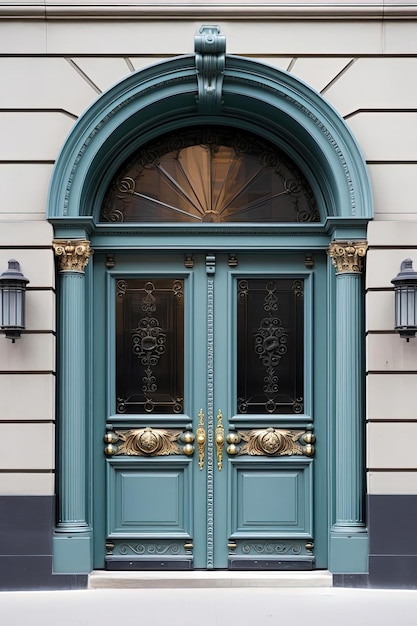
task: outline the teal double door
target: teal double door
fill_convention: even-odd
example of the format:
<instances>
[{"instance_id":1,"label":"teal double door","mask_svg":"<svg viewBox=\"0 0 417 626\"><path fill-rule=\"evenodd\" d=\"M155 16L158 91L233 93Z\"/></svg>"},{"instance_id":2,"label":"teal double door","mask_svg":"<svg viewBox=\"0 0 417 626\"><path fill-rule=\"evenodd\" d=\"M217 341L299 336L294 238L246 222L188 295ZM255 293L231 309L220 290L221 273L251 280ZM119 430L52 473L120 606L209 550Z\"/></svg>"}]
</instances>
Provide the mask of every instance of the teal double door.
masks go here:
<instances>
[{"instance_id":1,"label":"teal double door","mask_svg":"<svg viewBox=\"0 0 417 626\"><path fill-rule=\"evenodd\" d=\"M94 310L93 387L95 455L93 501L97 567L112 569L307 569L327 567L327 396L326 268L324 255L284 254L259 252L231 254L207 251L185 254L179 252L105 255L94 254Z\"/></svg>"}]
</instances>

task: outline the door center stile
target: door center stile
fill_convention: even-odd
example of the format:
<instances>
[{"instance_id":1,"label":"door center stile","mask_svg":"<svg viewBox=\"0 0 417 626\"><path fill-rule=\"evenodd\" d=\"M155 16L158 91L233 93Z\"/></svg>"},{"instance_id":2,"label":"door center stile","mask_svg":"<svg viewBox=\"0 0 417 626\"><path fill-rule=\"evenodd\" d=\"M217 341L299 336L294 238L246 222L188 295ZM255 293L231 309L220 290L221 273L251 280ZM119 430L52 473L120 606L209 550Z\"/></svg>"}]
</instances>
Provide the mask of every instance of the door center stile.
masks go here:
<instances>
[{"instance_id":1,"label":"door center stile","mask_svg":"<svg viewBox=\"0 0 417 626\"><path fill-rule=\"evenodd\" d=\"M207 291L207 569L214 569L214 280L216 265L216 259L214 255L206 255Z\"/></svg>"}]
</instances>

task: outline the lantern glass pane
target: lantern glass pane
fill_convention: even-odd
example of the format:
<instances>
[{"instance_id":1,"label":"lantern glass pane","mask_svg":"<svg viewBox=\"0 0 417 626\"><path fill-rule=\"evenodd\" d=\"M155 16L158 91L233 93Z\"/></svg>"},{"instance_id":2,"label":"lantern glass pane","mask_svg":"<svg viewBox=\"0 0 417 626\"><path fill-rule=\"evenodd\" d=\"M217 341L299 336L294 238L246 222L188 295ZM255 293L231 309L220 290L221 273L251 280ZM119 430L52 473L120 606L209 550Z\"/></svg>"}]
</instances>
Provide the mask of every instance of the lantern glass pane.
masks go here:
<instances>
[{"instance_id":1,"label":"lantern glass pane","mask_svg":"<svg viewBox=\"0 0 417 626\"><path fill-rule=\"evenodd\" d=\"M1 326L4 328L24 328L25 322L24 318L23 295L22 289L10 288L6 288L1 291Z\"/></svg>"},{"instance_id":2,"label":"lantern glass pane","mask_svg":"<svg viewBox=\"0 0 417 626\"><path fill-rule=\"evenodd\" d=\"M413 287L405 285L397 289L395 293L395 322L396 328L412 327L417 326L417 293Z\"/></svg>"}]
</instances>

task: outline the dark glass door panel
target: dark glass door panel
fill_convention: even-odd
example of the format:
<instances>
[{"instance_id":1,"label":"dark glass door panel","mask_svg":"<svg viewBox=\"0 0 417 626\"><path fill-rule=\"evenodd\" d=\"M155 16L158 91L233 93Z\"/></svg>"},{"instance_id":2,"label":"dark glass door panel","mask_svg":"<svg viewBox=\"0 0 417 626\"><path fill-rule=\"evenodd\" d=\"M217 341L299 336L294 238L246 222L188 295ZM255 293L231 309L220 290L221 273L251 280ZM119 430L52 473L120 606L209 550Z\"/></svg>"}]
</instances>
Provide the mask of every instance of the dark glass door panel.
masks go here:
<instances>
[{"instance_id":1,"label":"dark glass door panel","mask_svg":"<svg viewBox=\"0 0 417 626\"><path fill-rule=\"evenodd\" d=\"M140 414L177 414L183 412L184 386L184 283L182 279L163 278L119 279L116 285L116 382L117 413Z\"/></svg>"},{"instance_id":2,"label":"dark glass door panel","mask_svg":"<svg viewBox=\"0 0 417 626\"><path fill-rule=\"evenodd\" d=\"M240 414L275 414L302 413L304 409L304 304L303 299L304 281L300 279L242 278L238 280L237 291L237 409Z\"/></svg>"}]
</instances>

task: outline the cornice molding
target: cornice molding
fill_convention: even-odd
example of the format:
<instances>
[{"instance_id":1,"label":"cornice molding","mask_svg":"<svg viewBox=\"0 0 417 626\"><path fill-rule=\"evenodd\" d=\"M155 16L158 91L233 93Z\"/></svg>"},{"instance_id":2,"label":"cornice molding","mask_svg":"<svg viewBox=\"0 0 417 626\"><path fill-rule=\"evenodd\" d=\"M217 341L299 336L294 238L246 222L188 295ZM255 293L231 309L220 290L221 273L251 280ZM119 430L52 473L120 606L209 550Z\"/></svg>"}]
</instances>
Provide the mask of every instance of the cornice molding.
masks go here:
<instances>
[{"instance_id":1,"label":"cornice molding","mask_svg":"<svg viewBox=\"0 0 417 626\"><path fill-rule=\"evenodd\" d=\"M245 3L235 0L223 3L219 2L196 1L187 3L161 2L140 2L128 1L117 3L112 0L101 2L64 2L46 0L42 2L3 2L0 6L0 19L59 19L76 20L109 19L113 20L134 19L215 19L262 20L274 18L279 19L303 19L324 20L333 19L337 20L350 19L365 20L404 19L417 19L417 4L413 2L385 2L378 1L365 3L336 1L332 2L249 2Z\"/></svg>"}]
</instances>

